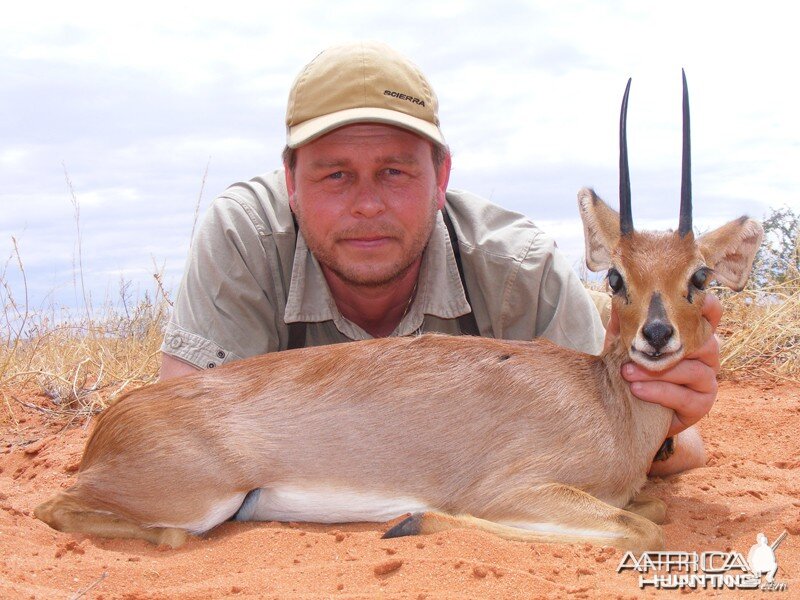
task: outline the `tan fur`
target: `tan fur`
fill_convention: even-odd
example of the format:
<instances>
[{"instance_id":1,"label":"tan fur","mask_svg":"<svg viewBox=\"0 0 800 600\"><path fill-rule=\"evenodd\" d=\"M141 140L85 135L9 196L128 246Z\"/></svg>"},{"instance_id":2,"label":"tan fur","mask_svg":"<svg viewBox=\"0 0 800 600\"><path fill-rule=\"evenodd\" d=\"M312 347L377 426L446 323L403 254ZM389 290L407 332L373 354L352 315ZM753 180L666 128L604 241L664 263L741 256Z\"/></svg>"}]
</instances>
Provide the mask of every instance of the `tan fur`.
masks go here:
<instances>
[{"instance_id":1,"label":"tan fur","mask_svg":"<svg viewBox=\"0 0 800 600\"><path fill-rule=\"evenodd\" d=\"M263 355L133 391L98 417L73 486L36 509L36 516L57 529L113 537L138 537L157 543L180 544L184 530L199 534L231 516L249 491L257 488L330 489L412 498L434 509L421 518L422 532L453 526L482 527L506 538L533 541L593 541L639 551L663 546L661 530L650 521L664 520L661 501L636 498L652 459L666 435L672 415L668 409L633 398L619 373L642 321L642 299L656 287L668 298L667 311L682 336L685 354L700 345L709 332L700 316L701 296L690 304L685 297L686 281L702 259L690 235L636 234L605 251L629 279L629 303L614 297L622 324L620 339L599 358L561 348L545 340L522 342L437 335L381 339ZM590 220L598 206L607 229L610 209L593 200L581 209ZM555 532L532 531L498 523L549 523ZM732 246L729 234L710 244Z\"/></svg>"},{"instance_id":2,"label":"tan fur","mask_svg":"<svg viewBox=\"0 0 800 600\"><path fill-rule=\"evenodd\" d=\"M625 279L628 287L628 302L617 295L613 300L620 319L621 335L624 340L633 340L644 321L652 294L659 292L665 301L667 315L682 337L685 348L697 348L710 336L710 326L697 309L703 305L705 292L695 291L692 303L686 301L689 279L704 263L690 233L683 240L677 232L663 233L635 232L621 240L613 254L615 263Z\"/></svg>"}]
</instances>

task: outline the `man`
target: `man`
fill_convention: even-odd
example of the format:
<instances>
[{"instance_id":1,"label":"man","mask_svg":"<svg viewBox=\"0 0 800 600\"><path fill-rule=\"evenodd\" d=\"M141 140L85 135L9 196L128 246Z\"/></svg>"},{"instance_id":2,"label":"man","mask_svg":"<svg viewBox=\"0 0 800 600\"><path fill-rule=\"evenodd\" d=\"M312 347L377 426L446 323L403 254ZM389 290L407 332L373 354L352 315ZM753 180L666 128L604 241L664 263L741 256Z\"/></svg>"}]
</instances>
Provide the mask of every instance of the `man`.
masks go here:
<instances>
[{"instance_id":1,"label":"man","mask_svg":"<svg viewBox=\"0 0 800 600\"><path fill-rule=\"evenodd\" d=\"M568 347L596 354L602 350L604 332L597 313L574 272L552 242L527 219L465 192L446 190L452 161L439 126L437 98L423 74L405 58L383 44L355 43L328 49L306 66L295 81L289 97L284 170L233 185L214 202L196 235L164 343L161 378L165 379L253 355L291 348L422 332L475 333L489 337L528 340L540 335ZM631 363L623 369L635 395L676 409L671 435L688 427L709 411L716 395L717 347L711 339L701 352L656 378ZM675 456L653 468L661 474L704 464L702 443L694 432L677 443ZM707 306L706 315L715 327L722 309L714 299ZM612 315L608 336L619 331Z\"/></svg>"},{"instance_id":2,"label":"man","mask_svg":"<svg viewBox=\"0 0 800 600\"><path fill-rule=\"evenodd\" d=\"M768 544L768 539L764 533L759 533L756 538L757 543L752 545L748 553L747 561L753 573L758 576L766 575L766 582L770 584L774 582L774 577L778 568L775 552L778 544L774 544L774 548ZM778 540L778 543L783 540Z\"/></svg>"}]
</instances>

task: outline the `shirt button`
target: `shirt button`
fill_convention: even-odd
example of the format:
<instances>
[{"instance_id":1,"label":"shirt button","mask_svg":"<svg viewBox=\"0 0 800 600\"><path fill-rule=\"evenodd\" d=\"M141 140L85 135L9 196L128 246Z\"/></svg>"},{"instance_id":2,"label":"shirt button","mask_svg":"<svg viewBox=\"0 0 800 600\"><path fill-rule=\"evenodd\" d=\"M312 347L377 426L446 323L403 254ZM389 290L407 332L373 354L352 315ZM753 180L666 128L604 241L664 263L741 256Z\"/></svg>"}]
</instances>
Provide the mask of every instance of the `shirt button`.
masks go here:
<instances>
[{"instance_id":1,"label":"shirt button","mask_svg":"<svg viewBox=\"0 0 800 600\"><path fill-rule=\"evenodd\" d=\"M219 359L224 359L225 357L225 352L221 350L217 352L216 355Z\"/></svg>"},{"instance_id":2,"label":"shirt button","mask_svg":"<svg viewBox=\"0 0 800 600\"><path fill-rule=\"evenodd\" d=\"M210 369L215 368L216 364L213 362L211 362L207 364L207 369L208 367Z\"/></svg>"},{"instance_id":3,"label":"shirt button","mask_svg":"<svg viewBox=\"0 0 800 600\"><path fill-rule=\"evenodd\" d=\"M171 348L176 349L178 349L182 344L182 339L180 335L178 334L174 334L176 335L173 335L169 343Z\"/></svg>"}]
</instances>

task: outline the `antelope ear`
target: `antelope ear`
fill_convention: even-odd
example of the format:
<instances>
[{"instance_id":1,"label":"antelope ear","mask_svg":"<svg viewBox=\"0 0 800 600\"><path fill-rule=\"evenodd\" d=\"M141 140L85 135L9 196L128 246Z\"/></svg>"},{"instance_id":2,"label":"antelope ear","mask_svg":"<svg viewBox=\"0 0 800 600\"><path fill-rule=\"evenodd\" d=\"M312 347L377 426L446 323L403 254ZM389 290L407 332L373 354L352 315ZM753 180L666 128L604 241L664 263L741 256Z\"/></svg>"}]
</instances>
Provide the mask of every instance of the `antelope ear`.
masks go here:
<instances>
[{"instance_id":1,"label":"antelope ear","mask_svg":"<svg viewBox=\"0 0 800 600\"><path fill-rule=\"evenodd\" d=\"M592 189L584 188L578 192L578 205L584 228L586 264L591 271L601 271L611 267L611 251L617 244L620 237L619 214L598 197Z\"/></svg>"},{"instance_id":2,"label":"antelope ear","mask_svg":"<svg viewBox=\"0 0 800 600\"><path fill-rule=\"evenodd\" d=\"M698 240L700 251L708 267L714 270L714 278L720 283L726 285L736 291L742 290L750 274L755 256L763 238L763 229L760 223L747 217L743 216L701 236Z\"/></svg>"}]
</instances>

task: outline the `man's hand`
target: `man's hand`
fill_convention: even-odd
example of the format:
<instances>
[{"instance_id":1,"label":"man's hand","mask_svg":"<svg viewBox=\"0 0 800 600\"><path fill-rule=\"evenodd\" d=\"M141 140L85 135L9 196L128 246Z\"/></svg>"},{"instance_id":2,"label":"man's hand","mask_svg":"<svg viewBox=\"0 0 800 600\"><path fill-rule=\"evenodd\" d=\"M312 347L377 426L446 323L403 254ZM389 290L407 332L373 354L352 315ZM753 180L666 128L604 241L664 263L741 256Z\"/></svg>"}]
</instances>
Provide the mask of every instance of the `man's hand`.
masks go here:
<instances>
[{"instance_id":1,"label":"man's hand","mask_svg":"<svg viewBox=\"0 0 800 600\"><path fill-rule=\"evenodd\" d=\"M716 376L720 368L719 345L714 333L722 316L722 305L718 298L711 294L707 294L702 310L702 314L712 326L712 334L703 346L693 353L687 356L673 367L660 373L652 373L631 362L625 364L622 368L622 377L630 382L631 392L637 397L645 401L657 403L674 410L675 414L667 436L672 436L696 423L711 410L717 395L717 385ZM607 329L606 344L614 337L619 335L619 325L616 313L613 310Z\"/></svg>"}]
</instances>

